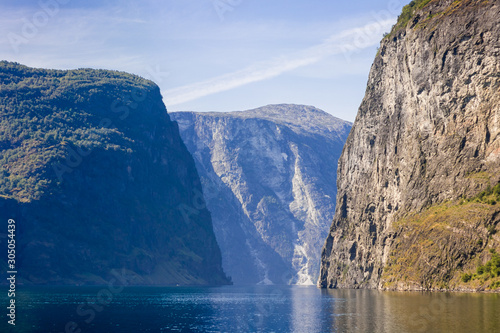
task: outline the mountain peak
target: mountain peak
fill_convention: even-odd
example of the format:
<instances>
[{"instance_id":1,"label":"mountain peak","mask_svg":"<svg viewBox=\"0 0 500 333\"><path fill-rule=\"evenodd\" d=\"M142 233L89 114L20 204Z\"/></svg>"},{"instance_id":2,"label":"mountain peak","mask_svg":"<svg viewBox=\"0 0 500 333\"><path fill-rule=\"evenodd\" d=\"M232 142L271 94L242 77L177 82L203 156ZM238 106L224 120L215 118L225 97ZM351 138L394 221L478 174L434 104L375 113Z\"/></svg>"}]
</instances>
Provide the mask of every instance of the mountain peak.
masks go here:
<instances>
[{"instance_id":1,"label":"mountain peak","mask_svg":"<svg viewBox=\"0 0 500 333\"><path fill-rule=\"evenodd\" d=\"M250 119L254 118L267 120L290 127L293 130L298 133L306 133L325 132L336 133L342 136L347 135L353 123L341 119L313 106L290 104L271 104L265 106L244 111L222 112L192 112L195 114L203 114L204 116L225 117L235 117L243 119Z\"/></svg>"}]
</instances>

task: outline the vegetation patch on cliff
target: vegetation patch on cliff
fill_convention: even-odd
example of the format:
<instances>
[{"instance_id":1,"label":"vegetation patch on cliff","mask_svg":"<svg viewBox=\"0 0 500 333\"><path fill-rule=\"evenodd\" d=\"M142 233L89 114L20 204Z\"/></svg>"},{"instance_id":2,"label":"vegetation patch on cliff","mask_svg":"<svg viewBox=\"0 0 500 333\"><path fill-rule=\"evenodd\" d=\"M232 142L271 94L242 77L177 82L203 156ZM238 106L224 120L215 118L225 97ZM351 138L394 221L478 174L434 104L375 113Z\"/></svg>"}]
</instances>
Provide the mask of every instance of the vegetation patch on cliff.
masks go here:
<instances>
[{"instance_id":1,"label":"vegetation patch on cliff","mask_svg":"<svg viewBox=\"0 0 500 333\"><path fill-rule=\"evenodd\" d=\"M462 282L467 283L471 282L477 285L478 283L474 283L476 280L481 285L487 285L488 289L494 290L495 289L500 289L500 256L495 249L490 249L491 259L486 262L486 264L477 266L475 273L463 273L461 277Z\"/></svg>"},{"instance_id":2,"label":"vegetation patch on cliff","mask_svg":"<svg viewBox=\"0 0 500 333\"><path fill-rule=\"evenodd\" d=\"M101 126L105 119L116 118L114 125L120 123L127 110L137 109L137 100L143 100L145 94L151 93L155 86L152 82L130 74L104 70L82 69L71 71L35 69L2 60L0 64L0 113L2 117L0 121L0 194L24 202L37 200L54 185L55 180L47 176L55 174L49 166L54 160L64 158L68 149L91 151L97 148L108 151L123 151L127 154L133 153L129 146L134 142L114 126ZM115 104L105 102L115 98Z\"/></svg>"},{"instance_id":3,"label":"vegetation patch on cliff","mask_svg":"<svg viewBox=\"0 0 500 333\"><path fill-rule=\"evenodd\" d=\"M453 14L458 11L463 10L463 6L472 1L473 0L454 0L449 6L443 7L439 7L439 0L416 0L410 2L408 5L404 6L402 12L398 17L396 24L392 27L391 33L386 35L386 37L394 35L398 31L405 29L412 20L413 22L412 27L416 28L425 28L432 22L436 22L437 19ZM427 10L422 13L418 12L424 8ZM482 3L487 3L487 1L479 2ZM434 4L432 7L427 6Z\"/></svg>"},{"instance_id":4,"label":"vegetation patch on cliff","mask_svg":"<svg viewBox=\"0 0 500 333\"><path fill-rule=\"evenodd\" d=\"M466 10L462 7L473 0L456 0L448 6L437 11L430 10L426 16L421 18L415 26L416 29L421 28L425 28L429 26L433 22L437 22L441 18L451 15L457 12L464 11ZM433 25L431 30L435 30L437 27L437 25ZM482 2L482 4L487 3L487 0Z\"/></svg>"},{"instance_id":5,"label":"vegetation patch on cliff","mask_svg":"<svg viewBox=\"0 0 500 333\"><path fill-rule=\"evenodd\" d=\"M455 202L447 202L439 205L433 206L418 214L412 214L401 219L395 224L399 236L393 247L382 276L382 287L386 289L421 289L425 290L468 289L478 290L495 289L500 287L495 284L496 280L491 280L494 276L496 261L489 264L484 262L490 255L489 249L497 249L500 244L497 234L498 218L500 211L499 196L500 184L468 200L463 199ZM472 270L476 267L488 267L479 269L475 275L466 276L463 272ZM476 280L474 284L463 285L472 280Z\"/></svg>"},{"instance_id":6,"label":"vegetation patch on cliff","mask_svg":"<svg viewBox=\"0 0 500 333\"><path fill-rule=\"evenodd\" d=\"M395 32L401 29L405 28L412 18L414 18L416 11L422 9L432 1L436 0L414 0L416 1L411 1L408 5L404 6L402 12L399 16L397 22L393 27L390 35Z\"/></svg>"},{"instance_id":7,"label":"vegetation patch on cliff","mask_svg":"<svg viewBox=\"0 0 500 333\"><path fill-rule=\"evenodd\" d=\"M471 199L461 201L461 203L468 202L477 202L486 203L492 205L496 205L498 201L499 203L500 201L500 183L493 187L489 186L488 186L486 190L479 193L478 195Z\"/></svg>"}]
</instances>

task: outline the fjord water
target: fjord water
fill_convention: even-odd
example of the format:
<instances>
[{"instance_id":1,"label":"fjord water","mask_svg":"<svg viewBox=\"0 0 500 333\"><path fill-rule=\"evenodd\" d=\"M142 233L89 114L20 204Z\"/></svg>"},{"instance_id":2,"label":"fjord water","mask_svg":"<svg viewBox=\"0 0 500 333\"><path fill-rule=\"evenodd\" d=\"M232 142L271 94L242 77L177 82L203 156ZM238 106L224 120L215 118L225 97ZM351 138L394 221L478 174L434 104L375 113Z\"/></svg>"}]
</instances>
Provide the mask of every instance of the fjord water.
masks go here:
<instances>
[{"instance_id":1,"label":"fjord water","mask_svg":"<svg viewBox=\"0 0 500 333\"><path fill-rule=\"evenodd\" d=\"M228 286L199 288L171 287L167 288L147 287L128 287L110 292L107 287L42 287L33 288L21 287L16 297L17 315L15 329L6 323L5 314L0 327L0 332L65 332L65 326L68 332L298 332L483 332L500 332L500 294L403 293L366 290L321 290L311 286L254 286L248 287Z\"/></svg>"}]
</instances>

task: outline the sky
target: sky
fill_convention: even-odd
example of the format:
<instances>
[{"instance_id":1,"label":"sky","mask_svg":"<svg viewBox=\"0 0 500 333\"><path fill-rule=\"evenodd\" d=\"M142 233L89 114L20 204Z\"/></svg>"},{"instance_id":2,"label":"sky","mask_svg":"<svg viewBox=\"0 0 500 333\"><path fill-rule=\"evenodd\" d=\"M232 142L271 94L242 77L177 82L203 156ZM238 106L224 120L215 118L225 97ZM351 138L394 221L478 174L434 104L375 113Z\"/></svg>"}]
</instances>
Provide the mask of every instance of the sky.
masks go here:
<instances>
[{"instance_id":1,"label":"sky","mask_svg":"<svg viewBox=\"0 0 500 333\"><path fill-rule=\"evenodd\" d=\"M0 60L14 61L28 66L58 69L93 68L125 71L153 80L160 88L168 111L232 111L252 109L269 104L286 103L312 105L342 119L353 121L365 92L369 71L383 34L391 29L407 0L360 0L355 2L330 0L109 0L0 0Z\"/></svg>"}]
</instances>

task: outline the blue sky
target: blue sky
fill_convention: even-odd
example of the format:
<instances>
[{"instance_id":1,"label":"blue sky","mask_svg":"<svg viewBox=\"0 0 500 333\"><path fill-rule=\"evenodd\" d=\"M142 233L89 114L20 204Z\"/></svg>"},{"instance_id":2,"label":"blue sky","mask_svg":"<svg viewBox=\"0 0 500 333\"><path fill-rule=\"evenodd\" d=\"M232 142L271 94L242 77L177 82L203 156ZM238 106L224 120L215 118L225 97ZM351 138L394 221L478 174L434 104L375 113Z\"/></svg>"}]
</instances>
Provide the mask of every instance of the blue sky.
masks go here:
<instances>
[{"instance_id":1,"label":"blue sky","mask_svg":"<svg viewBox=\"0 0 500 333\"><path fill-rule=\"evenodd\" d=\"M0 59L19 62L28 66L63 69L89 67L127 71L155 81L160 86L168 111L226 111L243 110L276 103L289 103L313 105L341 118L353 121L364 94L369 70L383 33L389 31L406 0L339 1L311 0L142 0L44 0L38 1L2 0L0 4Z\"/></svg>"}]
</instances>

